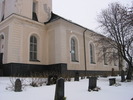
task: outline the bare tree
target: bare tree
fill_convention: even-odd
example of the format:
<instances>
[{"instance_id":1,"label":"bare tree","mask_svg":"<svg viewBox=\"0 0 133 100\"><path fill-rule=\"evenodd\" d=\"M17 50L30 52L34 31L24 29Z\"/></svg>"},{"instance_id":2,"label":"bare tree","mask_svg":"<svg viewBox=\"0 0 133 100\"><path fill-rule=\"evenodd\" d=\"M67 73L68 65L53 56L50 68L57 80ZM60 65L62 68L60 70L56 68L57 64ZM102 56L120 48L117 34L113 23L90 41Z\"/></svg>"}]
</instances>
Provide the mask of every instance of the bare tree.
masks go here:
<instances>
[{"instance_id":1,"label":"bare tree","mask_svg":"<svg viewBox=\"0 0 133 100\"><path fill-rule=\"evenodd\" d=\"M111 3L107 9L103 10L99 16L98 17L98 21L103 29L106 36L104 39L102 35L101 38L99 38L100 43L104 44L104 48L109 49L113 48L117 50L118 51L117 54L119 58L119 62L121 62L121 57L127 62L128 66L128 70L126 79L131 79L131 77L133 69L133 51L133 13L132 8L133 8L132 6L130 10L129 8L122 5L118 3Z\"/></svg>"}]
</instances>

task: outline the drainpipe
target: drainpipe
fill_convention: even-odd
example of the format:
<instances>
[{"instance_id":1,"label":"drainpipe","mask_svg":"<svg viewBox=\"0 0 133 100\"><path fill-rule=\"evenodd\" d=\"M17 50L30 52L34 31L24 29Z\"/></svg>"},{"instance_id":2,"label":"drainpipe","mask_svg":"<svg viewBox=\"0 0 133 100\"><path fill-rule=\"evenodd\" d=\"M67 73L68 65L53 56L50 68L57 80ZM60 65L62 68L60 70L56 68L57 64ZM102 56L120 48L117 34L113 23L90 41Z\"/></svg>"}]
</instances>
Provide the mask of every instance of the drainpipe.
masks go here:
<instances>
[{"instance_id":1,"label":"drainpipe","mask_svg":"<svg viewBox=\"0 0 133 100\"><path fill-rule=\"evenodd\" d=\"M87 73L87 69L86 58L86 49L85 38L85 34L87 30L86 28L83 32L83 39L84 51L84 57L85 69L85 77Z\"/></svg>"}]
</instances>

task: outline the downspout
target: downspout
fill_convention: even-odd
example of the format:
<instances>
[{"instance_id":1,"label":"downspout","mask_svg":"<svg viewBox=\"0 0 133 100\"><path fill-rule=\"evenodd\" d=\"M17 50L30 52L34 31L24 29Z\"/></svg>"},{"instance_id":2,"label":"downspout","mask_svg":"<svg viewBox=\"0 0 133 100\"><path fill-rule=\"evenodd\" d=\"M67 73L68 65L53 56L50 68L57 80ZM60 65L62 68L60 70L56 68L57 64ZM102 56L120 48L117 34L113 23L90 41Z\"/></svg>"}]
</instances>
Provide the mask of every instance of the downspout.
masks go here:
<instances>
[{"instance_id":1,"label":"downspout","mask_svg":"<svg viewBox=\"0 0 133 100\"><path fill-rule=\"evenodd\" d=\"M87 70L86 57L86 50L85 37L85 33L87 30L86 28L83 32L83 39L84 51L84 57L85 69L85 77L87 74Z\"/></svg>"}]
</instances>

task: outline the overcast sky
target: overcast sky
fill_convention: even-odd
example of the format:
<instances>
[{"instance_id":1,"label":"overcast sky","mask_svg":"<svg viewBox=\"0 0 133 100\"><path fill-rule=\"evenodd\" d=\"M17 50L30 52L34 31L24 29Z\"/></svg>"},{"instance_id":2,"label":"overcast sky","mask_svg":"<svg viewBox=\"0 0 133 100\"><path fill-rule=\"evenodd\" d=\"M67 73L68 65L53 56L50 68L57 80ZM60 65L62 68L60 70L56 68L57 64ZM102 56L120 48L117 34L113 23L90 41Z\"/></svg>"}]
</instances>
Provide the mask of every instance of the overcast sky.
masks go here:
<instances>
[{"instance_id":1,"label":"overcast sky","mask_svg":"<svg viewBox=\"0 0 133 100\"><path fill-rule=\"evenodd\" d=\"M126 6L131 6L133 4L133 0L53 0L53 8L52 8L54 13L61 16L78 24L89 29L93 30L97 32L100 32L98 26L98 24L96 20L97 19L97 15L99 14L101 10L107 8L109 3L116 2L118 2Z\"/></svg>"}]
</instances>

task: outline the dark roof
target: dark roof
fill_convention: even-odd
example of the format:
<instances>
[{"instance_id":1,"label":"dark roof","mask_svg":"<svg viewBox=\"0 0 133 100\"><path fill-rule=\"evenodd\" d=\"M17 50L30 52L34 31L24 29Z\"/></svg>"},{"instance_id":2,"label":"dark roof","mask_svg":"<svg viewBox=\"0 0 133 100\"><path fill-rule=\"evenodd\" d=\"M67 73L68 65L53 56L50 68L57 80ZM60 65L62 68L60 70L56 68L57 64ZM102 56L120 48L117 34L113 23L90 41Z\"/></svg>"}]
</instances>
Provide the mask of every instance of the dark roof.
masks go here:
<instances>
[{"instance_id":1,"label":"dark roof","mask_svg":"<svg viewBox=\"0 0 133 100\"><path fill-rule=\"evenodd\" d=\"M45 24L55 21L61 18L61 17L57 15L52 12L51 15L51 17L49 21L43 23Z\"/></svg>"}]
</instances>

